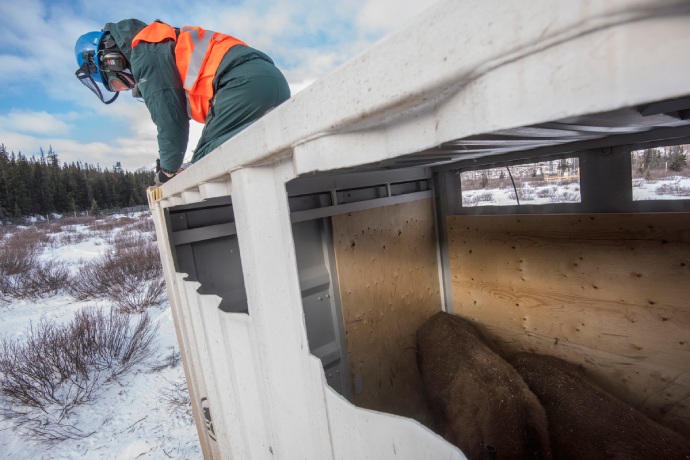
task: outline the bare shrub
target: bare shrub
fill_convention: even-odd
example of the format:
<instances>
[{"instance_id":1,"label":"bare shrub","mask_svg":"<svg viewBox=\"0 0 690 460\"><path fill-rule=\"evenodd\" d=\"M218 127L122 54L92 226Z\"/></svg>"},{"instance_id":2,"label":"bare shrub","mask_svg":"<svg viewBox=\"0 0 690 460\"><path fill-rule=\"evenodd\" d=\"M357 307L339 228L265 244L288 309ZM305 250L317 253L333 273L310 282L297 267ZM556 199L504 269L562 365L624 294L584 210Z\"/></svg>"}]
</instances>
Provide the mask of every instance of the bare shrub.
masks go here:
<instances>
[{"instance_id":1,"label":"bare shrub","mask_svg":"<svg viewBox=\"0 0 690 460\"><path fill-rule=\"evenodd\" d=\"M530 188L521 187L517 187L517 196L521 202L526 201L533 201L535 198L535 191ZM508 195L512 199L516 199L516 195L515 190Z\"/></svg>"},{"instance_id":2,"label":"bare shrub","mask_svg":"<svg viewBox=\"0 0 690 460\"><path fill-rule=\"evenodd\" d=\"M580 201L580 197L579 193L566 190L564 190L549 197L550 202L555 203L575 203Z\"/></svg>"},{"instance_id":3,"label":"bare shrub","mask_svg":"<svg viewBox=\"0 0 690 460\"><path fill-rule=\"evenodd\" d=\"M39 261L34 269L26 275L26 281L20 294L20 298L43 298L55 295L64 289L70 278L70 272L65 263L58 261L53 261L41 262Z\"/></svg>"},{"instance_id":4,"label":"bare shrub","mask_svg":"<svg viewBox=\"0 0 690 460\"><path fill-rule=\"evenodd\" d=\"M11 298L22 299L34 299L56 294L61 290L69 278L69 272L65 264L61 262L41 262L38 257L44 244L48 241L46 233L30 228L16 231L0 241L0 300L6 301Z\"/></svg>"},{"instance_id":5,"label":"bare shrub","mask_svg":"<svg viewBox=\"0 0 690 460\"><path fill-rule=\"evenodd\" d=\"M490 192L479 192L472 194L463 194L462 201L463 201L462 205L466 207L477 206L482 202L486 202L489 203L493 201L493 194Z\"/></svg>"},{"instance_id":6,"label":"bare shrub","mask_svg":"<svg viewBox=\"0 0 690 460\"><path fill-rule=\"evenodd\" d=\"M108 218L94 220L88 227L99 236L103 238L109 238L114 230L120 227L117 219Z\"/></svg>"},{"instance_id":7,"label":"bare shrub","mask_svg":"<svg viewBox=\"0 0 690 460\"><path fill-rule=\"evenodd\" d=\"M60 230L64 227L72 227L81 225L86 226L93 224L96 220L96 216L78 216L74 217L68 216L52 221L52 224L57 226Z\"/></svg>"},{"instance_id":8,"label":"bare shrub","mask_svg":"<svg viewBox=\"0 0 690 460\"><path fill-rule=\"evenodd\" d=\"M660 195L668 195L680 197L686 197L690 196L690 187L683 187L677 183L665 184L661 185L655 189L655 194Z\"/></svg>"},{"instance_id":9,"label":"bare shrub","mask_svg":"<svg viewBox=\"0 0 690 460\"><path fill-rule=\"evenodd\" d=\"M48 227L36 226L32 226L30 227L20 227L15 229L9 236L8 241L11 241L13 245L29 246L33 248L40 248L50 244L50 238L48 230Z\"/></svg>"},{"instance_id":10,"label":"bare shrub","mask_svg":"<svg viewBox=\"0 0 690 460\"><path fill-rule=\"evenodd\" d=\"M152 365L150 369L152 373L161 371L167 368L174 368L178 366L181 361L181 353L175 350L175 347L170 347L170 354L164 359L157 363Z\"/></svg>"},{"instance_id":11,"label":"bare shrub","mask_svg":"<svg viewBox=\"0 0 690 460\"><path fill-rule=\"evenodd\" d=\"M545 187L547 188L542 188L537 191L537 196L540 198L549 198L553 196L557 193L557 187Z\"/></svg>"},{"instance_id":12,"label":"bare shrub","mask_svg":"<svg viewBox=\"0 0 690 460\"><path fill-rule=\"evenodd\" d=\"M645 184L646 183L645 179L633 179L633 183L632 187L635 188L642 188Z\"/></svg>"},{"instance_id":13,"label":"bare shrub","mask_svg":"<svg viewBox=\"0 0 690 460\"><path fill-rule=\"evenodd\" d=\"M11 234L0 242L0 274L5 275L15 275L30 270L35 266L40 247L40 245L35 242L25 240L21 235L22 231Z\"/></svg>"},{"instance_id":14,"label":"bare shrub","mask_svg":"<svg viewBox=\"0 0 690 460\"><path fill-rule=\"evenodd\" d=\"M176 416L180 416L188 420L190 424L194 422L191 400L186 382L183 378L179 380L170 382L168 386L161 389L160 393L162 401L167 404L170 413Z\"/></svg>"},{"instance_id":15,"label":"bare shrub","mask_svg":"<svg viewBox=\"0 0 690 460\"><path fill-rule=\"evenodd\" d=\"M157 331L147 314L143 314L135 325L130 322L130 316L112 309L107 313L95 308L84 308L77 313L71 323L61 326L50 320L43 320L29 327L23 340L4 338L0 344L0 389L9 406L6 410L6 416L11 419L22 434L39 437L42 441L56 441L87 436L92 433L80 430L70 418L71 411L76 407L90 402L97 398L99 389L106 383L116 379L137 364L149 358L152 352L152 342Z\"/></svg>"},{"instance_id":16,"label":"bare shrub","mask_svg":"<svg viewBox=\"0 0 690 460\"><path fill-rule=\"evenodd\" d=\"M133 224L137 222L137 219L131 216L127 215L123 216L116 219L118 224L118 227L126 227Z\"/></svg>"},{"instance_id":17,"label":"bare shrub","mask_svg":"<svg viewBox=\"0 0 690 460\"><path fill-rule=\"evenodd\" d=\"M70 292L77 300L100 299L110 299L124 312L140 312L151 306L159 305L164 299L165 287L157 245L143 237L114 239L114 250L105 254L101 257L84 265L80 272L70 285Z\"/></svg>"},{"instance_id":18,"label":"bare shrub","mask_svg":"<svg viewBox=\"0 0 690 460\"><path fill-rule=\"evenodd\" d=\"M143 214L136 220L138 221L127 227L134 231L145 233L155 233L155 226L152 218L150 214Z\"/></svg>"},{"instance_id":19,"label":"bare shrub","mask_svg":"<svg viewBox=\"0 0 690 460\"><path fill-rule=\"evenodd\" d=\"M116 251L124 251L143 246L153 242L151 235L128 231L121 231L113 234L110 241Z\"/></svg>"},{"instance_id":20,"label":"bare shrub","mask_svg":"<svg viewBox=\"0 0 690 460\"><path fill-rule=\"evenodd\" d=\"M64 232L53 235L52 239L51 244L54 247L77 244L85 241L91 238L92 236L85 232L79 232L76 227L73 228L65 227Z\"/></svg>"}]
</instances>

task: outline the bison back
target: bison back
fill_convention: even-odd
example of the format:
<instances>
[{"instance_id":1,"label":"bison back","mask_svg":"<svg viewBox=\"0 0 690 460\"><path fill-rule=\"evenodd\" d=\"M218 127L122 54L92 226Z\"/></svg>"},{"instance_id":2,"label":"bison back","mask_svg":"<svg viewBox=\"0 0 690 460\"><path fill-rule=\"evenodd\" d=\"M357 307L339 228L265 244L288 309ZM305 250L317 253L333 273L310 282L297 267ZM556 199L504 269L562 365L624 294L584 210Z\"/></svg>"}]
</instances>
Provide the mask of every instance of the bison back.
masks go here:
<instances>
[{"instance_id":1,"label":"bison back","mask_svg":"<svg viewBox=\"0 0 690 460\"><path fill-rule=\"evenodd\" d=\"M511 362L546 409L554 457L562 460L579 459L609 459L613 458L628 459L690 459L690 442L681 435L657 423L593 384L577 367L559 358L520 352Z\"/></svg>"},{"instance_id":2,"label":"bison back","mask_svg":"<svg viewBox=\"0 0 690 460\"><path fill-rule=\"evenodd\" d=\"M479 459L487 446L493 446L496 459L547 459L551 458L546 416L543 408L516 371L504 360L489 348L471 323L459 317L441 312L428 319L417 332L418 346L418 362L427 398L439 430L448 441L458 446L470 460Z\"/></svg>"}]
</instances>

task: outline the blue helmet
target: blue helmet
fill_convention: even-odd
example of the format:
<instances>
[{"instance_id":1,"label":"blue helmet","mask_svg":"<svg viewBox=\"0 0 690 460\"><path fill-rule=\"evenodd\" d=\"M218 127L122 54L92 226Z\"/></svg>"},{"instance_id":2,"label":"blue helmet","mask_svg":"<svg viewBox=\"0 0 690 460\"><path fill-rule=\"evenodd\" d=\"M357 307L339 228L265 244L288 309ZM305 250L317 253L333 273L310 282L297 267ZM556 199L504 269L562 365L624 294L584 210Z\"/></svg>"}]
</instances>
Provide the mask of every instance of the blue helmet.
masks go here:
<instances>
[{"instance_id":1,"label":"blue helmet","mask_svg":"<svg viewBox=\"0 0 690 460\"><path fill-rule=\"evenodd\" d=\"M112 37L107 30L88 32L79 37L75 45L75 52L77 63L79 67L75 74L78 79L87 87L98 96L103 103L110 104L118 97L119 91L136 88L136 83L125 57L120 51ZM111 99L107 100L103 97L103 92L98 83L107 91L115 93Z\"/></svg>"},{"instance_id":2,"label":"blue helmet","mask_svg":"<svg viewBox=\"0 0 690 460\"><path fill-rule=\"evenodd\" d=\"M104 82L98 65L98 61L95 57L98 52L99 46L106 31L93 31L80 36L77 40L75 46L75 52L77 63L80 69L87 62L85 69L94 80L104 85ZM90 60L89 58L89 52L92 52Z\"/></svg>"}]
</instances>

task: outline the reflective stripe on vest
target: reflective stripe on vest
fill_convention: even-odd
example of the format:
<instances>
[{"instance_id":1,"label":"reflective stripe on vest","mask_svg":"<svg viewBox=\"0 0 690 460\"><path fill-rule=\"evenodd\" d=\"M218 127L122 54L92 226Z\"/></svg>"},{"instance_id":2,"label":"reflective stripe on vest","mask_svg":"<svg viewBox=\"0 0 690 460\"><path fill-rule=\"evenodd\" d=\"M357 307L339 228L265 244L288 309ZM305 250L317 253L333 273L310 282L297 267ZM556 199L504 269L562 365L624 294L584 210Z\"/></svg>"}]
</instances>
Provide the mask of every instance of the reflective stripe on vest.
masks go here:
<instances>
[{"instance_id":1,"label":"reflective stripe on vest","mask_svg":"<svg viewBox=\"0 0 690 460\"><path fill-rule=\"evenodd\" d=\"M189 116L197 122L204 123L209 111L210 101L213 97L213 81L216 72L224 56L229 49L238 44L247 46L244 42L231 36L193 26L184 26L177 35L174 28L166 24L155 22L142 29L134 38L132 44L133 49L142 41L156 43L169 39L176 41L175 52L176 65L186 92Z\"/></svg>"}]
</instances>

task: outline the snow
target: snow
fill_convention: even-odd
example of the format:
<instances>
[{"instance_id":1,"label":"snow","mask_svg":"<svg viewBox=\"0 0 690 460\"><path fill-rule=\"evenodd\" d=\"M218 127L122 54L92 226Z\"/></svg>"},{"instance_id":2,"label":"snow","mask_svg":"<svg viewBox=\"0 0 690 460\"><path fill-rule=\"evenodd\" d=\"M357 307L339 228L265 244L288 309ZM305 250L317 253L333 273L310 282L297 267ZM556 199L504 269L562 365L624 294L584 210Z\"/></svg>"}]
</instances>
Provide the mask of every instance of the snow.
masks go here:
<instances>
[{"instance_id":1,"label":"snow","mask_svg":"<svg viewBox=\"0 0 690 460\"><path fill-rule=\"evenodd\" d=\"M147 309L151 318L158 327L154 356L113 382L108 382L101 387L94 403L78 406L73 410L81 429L95 433L80 439L71 439L48 445L24 437L14 430L10 420L0 417L0 457L17 460L64 459L86 458L91 459L194 459L203 458L191 412L191 406L171 403L169 395L187 397L183 368L179 358L179 351L169 304L166 299L165 304ZM108 301L93 301L77 302L68 294L62 293L52 297L34 300L17 300L0 306L0 337L21 338L30 324L36 324L42 319L51 319L61 324L70 322L77 311L86 306L111 307ZM66 262L74 273L81 264L100 256L110 249L109 237L114 233L93 230L84 224L64 227L62 233L53 235L52 243L45 246L40 257L43 261L58 260ZM0 415L6 403L1 400ZM123 216L113 216L108 218L116 220Z\"/></svg>"},{"instance_id":2,"label":"snow","mask_svg":"<svg viewBox=\"0 0 690 460\"><path fill-rule=\"evenodd\" d=\"M580 187L579 182L546 184L542 181L532 182L523 179L517 187L521 205L541 205L555 203L580 203ZM680 175L650 180L639 178L632 179L633 201L690 199L690 177ZM486 189L462 190L463 206L467 207L480 206L503 206L516 205L515 190L511 187L487 187Z\"/></svg>"},{"instance_id":3,"label":"snow","mask_svg":"<svg viewBox=\"0 0 690 460\"><path fill-rule=\"evenodd\" d=\"M690 177L678 175L656 180L649 180L641 178L637 178L633 179L633 201L652 200L667 200L690 199ZM690 172L686 170L686 174Z\"/></svg>"}]
</instances>

